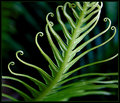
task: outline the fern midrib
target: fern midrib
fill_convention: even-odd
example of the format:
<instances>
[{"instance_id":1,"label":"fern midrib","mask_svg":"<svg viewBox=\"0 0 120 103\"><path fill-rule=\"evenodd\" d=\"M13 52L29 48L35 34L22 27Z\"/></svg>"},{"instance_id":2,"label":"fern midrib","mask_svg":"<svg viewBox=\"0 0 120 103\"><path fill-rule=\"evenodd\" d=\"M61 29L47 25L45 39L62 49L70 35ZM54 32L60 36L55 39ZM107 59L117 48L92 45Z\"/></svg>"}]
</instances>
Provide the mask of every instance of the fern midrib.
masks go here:
<instances>
[{"instance_id":1,"label":"fern midrib","mask_svg":"<svg viewBox=\"0 0 120 103\"><path fill-rule=\"evenodd\" d=\"M85 4L83 8L83 10L79 18L80 18L77 24L76 23L76 28L75 28L73 33L72 36L70 43L68 44L68 48L66 52L65 51L65 55L63 59L64 62L61 64L60 69L53 81L52 80L51 84L49 84L45 90L36 98L35 97L34 101L40 101L44 100L44 98L47 94L51 92L51 91L56 85L60 80L63 74L63 72L68 62L70 54L71 54L72 48L73 45L75 40L77 31L79 30L82 24L82 21L85 16L84 14L87 8L85 7L88 5Z\"/></svg>"}]
</instances>

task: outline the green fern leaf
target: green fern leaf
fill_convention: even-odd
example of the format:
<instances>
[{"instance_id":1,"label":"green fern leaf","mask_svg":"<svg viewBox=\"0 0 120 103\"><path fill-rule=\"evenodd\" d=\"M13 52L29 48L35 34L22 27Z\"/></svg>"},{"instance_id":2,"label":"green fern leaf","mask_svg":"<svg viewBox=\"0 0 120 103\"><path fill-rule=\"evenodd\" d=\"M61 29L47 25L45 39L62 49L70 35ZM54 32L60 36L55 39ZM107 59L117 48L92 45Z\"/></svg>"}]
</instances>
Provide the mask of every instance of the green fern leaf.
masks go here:
<instances>
[{"instance_id":1,"label":"green fern leaf","mask_svg":"<svg viewBox=\"0 0 120 103\"><path fill-rule=\"evenodd\" d=\"M39 67L32 64L26 62L21 59L20 60L19 54L23 56L23 51L20 50L16 52L16 58L22 63L37 70L43 78L45 82L43 82L35 78L25 74L21 74L13 72L10 68L10 65L14 65L16 63L12 62L8 63L8 68L10 72L14 75L19 76L26 78L27 78L35 83L39 88L39 90L37 90L28 84L21 80L13 77L6 76L2 76L3 79L8 79L13 80L22 84L29 90L33 97L29 96L29 94L27 94L12 86L5 84L1 85L3 86L11 89L17 92L20 96L24 98L24 101L63 101L68 100L72 97L89 95L94 94L101 95L99 94L106 95L111 95L112 93L102 90L104 88L118 88L118 84L117 86L118 81L113 79L114 80L104 80L109 76L116 76L119 74L117 73L90 73L78 75L70 77L72 74L78 71L83 68L97 64L109 61L113 59L119 55L117 54L110 58L92 63L70 70L71 67L86 54L104 45L110 41L112 39L113 39L116 33L116 28L113 26L111 26L111 21L109 18L105 18L104 21L109 23L108 27L100 33L90 39L82 44L79 44L91 30L95 27L99 20L102 7L103 7L103 3L101 2L83 2L83 6L78 2L74 3L66 2L63 6L61 5L57 7L56 12L57 20L60 25L62 28L62 30L67 42L65 43L58 33L54 30L54 24L53 22L49 20L49 16L53 17L54 15L51 11L46 17L46 21L47 23L45 29L47 37L53 53L56 62L53 62L53 61L42 49L39 42L38 44L38 36L42 37L43 33L42 32L38 32L35 38L35 42L40 52L44 57L49 64L48 66L50 70L52 75L48 74L45 70ZM110 28L114 31L113 35L107 40L100 44L87 50L80 54L81 55L76 56L76 54L80 51L87 45L97 38L106 33ZM65 24L62 20L60 10L61 9L71 28L71 31L68 30ZM8 95L3 93L2 96L3 96L12 100L13 101L20 101ZM67 13L67 9L71 9L72 13L75 18L75 20ZM60 50L58 48L52 39L52 35L53 35L57 42L59 46ZM98 76L88 80L82 79L81 78L89 77L92 76ZM79 80L72 82L72 80L76 80L74 79L79 79ZM61 49L62 53L60 52Z\"/></svg>"}]
</instances>

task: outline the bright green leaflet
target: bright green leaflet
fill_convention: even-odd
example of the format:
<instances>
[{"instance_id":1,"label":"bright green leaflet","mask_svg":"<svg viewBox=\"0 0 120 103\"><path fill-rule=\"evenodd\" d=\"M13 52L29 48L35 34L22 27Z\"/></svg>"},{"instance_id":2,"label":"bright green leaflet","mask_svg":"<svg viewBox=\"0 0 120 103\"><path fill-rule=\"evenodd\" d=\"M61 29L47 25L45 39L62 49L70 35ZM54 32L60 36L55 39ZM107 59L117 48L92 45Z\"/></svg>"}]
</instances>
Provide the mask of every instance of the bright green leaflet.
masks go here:
<instances>
[{"instance_id":1,"label":"bright green leaflet","mask_svg":"<svg viewBox=\"0 0 120 103\"><path fill-rule=\"evenodd\" d=\"M102 6L103 8L103 3L101 2L83 2L83 6L81 6L80 2L70 3L71 2L66 2L63 6L61 5L56 8L56 13L58 22L62 28L63 33L66 39L67 43L65 43L59 35L54 29L54 23L48 19L50 15L52 18L54 15L51 11L46 17L46 21L47 23L45 28L46 34L54 56L56 63L54 63L50 57L44 52L40 46L40 43L38 43L38 36L42 37L43 33L42 32L38 32L35 38L35 42L40 52L44 57L49 64L49 66L48 66L51 71L52 75L50 75L43 69L39 67L32 64L26 62L21 59L20 60L19 54L23 56L23 51L20 50L16 52L16 57L20 62L37 70L43 78L45 82L46 83L44 83L39 80L35 78L25 74L21 74L13 72L10 68L10 65L14 65L16 63L12 62L8 63L8 68L10 72L14 75L19 76L30 79L32 81L39 87L39 91L34 88L28 84L21 80L13 77L7 76L2 76L3 79L8 79L13 80L22 84L28 89L33 96L34 97L31 97L27 94L12 86L5 84L2 85L2 86L13 89L15 91L19 94L24 98L24 101L64 101L68 100L72 97L79 96L83 96L93 94L111 95L113 94L108 91L104 91L100 89L105 88L118 88L118 80L110 80L108 81L104 80L106 77L111 76L116 76L119 74L117 73L90 73L78 75L72 77L68 77L73 73L78 71L83 68L91 66L97 64L109 61L113 59L118 56L118 54L114 55L114 56L107 59L88 64L85 65L74 69L75 70L70 70L70 69L78 60L91 51L92 51L104 45L114 38L114 37L116 33L116 28L115 26L111 26L111 21L108 17L104 18L104 22L108 22L109 23L107 28L100 33L93 37L87 41L80 45L79 44L90 31L94 29L94 28L98 22L100 17ZM75 57L78 52L80 51L87 45L97 38L101 36L107 32L110 28L114 31L113 35L107 40L100 44L85 51L76 57ZM75 79L87 77L88 76L97 76L96 78L88 80L72 82L73 83L66 84L64 84L68 82ZM67 29L65 24L62 20L60 10L61 9L71 28L71 32ZM62 52L62 54L59 50L54 43L52 39L51 34L54 36ZM15 98L3 93L2 96L3 96L12 100L13 101L20 101L16 99ZM72 10L72 12L76 20L75 22L72 17L67 13L67 8ZM94 84L98 82L98 85Z\"/></svg>"}]
</instances>

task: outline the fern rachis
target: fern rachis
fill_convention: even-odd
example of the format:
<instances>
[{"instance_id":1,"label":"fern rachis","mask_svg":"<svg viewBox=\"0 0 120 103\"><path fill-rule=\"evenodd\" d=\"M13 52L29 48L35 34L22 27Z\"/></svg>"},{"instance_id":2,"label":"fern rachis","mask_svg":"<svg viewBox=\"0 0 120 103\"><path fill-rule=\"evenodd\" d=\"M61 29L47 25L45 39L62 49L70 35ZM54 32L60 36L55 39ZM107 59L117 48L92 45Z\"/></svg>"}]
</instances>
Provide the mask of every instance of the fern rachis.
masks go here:
<instances>
[{"instance_id":1,"label":"fern rachis","mask_svg":"<svg viewBox=\"0 0 120 103\"><path fill-rule=\"evenodd\" d=\"M38 42L38 36L42 37L43 33L41 32L37 33L36 37L35 38L35 42L37 46L41 53L48 62L52 75L49 74L41 68L32 64L26 62L21 59L20 59L18 55L23 55L23 51L17 51L16 54L17 59L24 64L38 70L38 71L45 81L45 83L42 82L32 77L25 74L14 73L10 68L10 65L14 65L16 63L12 62L8 63L8 68L11 73L17 76L19 76L27 78L34 82L34 83L38 85L39 89L39 91L35 89L19 79L7 76L3 76L3 79L9 79L14 80L21 83L30 91L34 98L32 98L27 94L11 86L4 84L2 85L5 87L11 88L17 92L23 97L25 101L54 101L67 100L72 97L77 96L82 96L92 94L103 94L108 95L111 93L104 91L100 91L97 89L104 88L117 88L117 80L105 81L101 81L104 80L106 76L111 76L111 75L115 76L119 74L117 73L91 73L69 77L70 75L79 70L85 67L86 67L104 62L111 60L117 56L118 54L112 57L105 60L100 61L84 65L73 70L70 70L70 66L71 67L81 58L86 54L91 51L106 44L108 42L115 36L116 32L116 28L113 26L111 28L111 23L110 19L105 17L104 21L109 23L108 27L103 31L90 39L82 44L80 46L79 44L84 38L96 25L99 19L101 11L103 4L98 2L83 2L83 6L81 6L79 2L75 2L77 3L75 4L67 2L63 6L61 5L57 7L56 11L57 19L62 28L62 30L66 39L67 43L66 44L53 28L54 24L53 22L48 19L49 16L53 17L55 15L54 14L50 12L46 17L47 24L46 25L45 29L49 43L53 52L54 57L56 61L56 64L52 61L50 57L43 51ZM108 31L110 27L114 32L112 36L109 39L102 43L85 51L76 57L75 57L77 53L83 49L86 45L90 43L94 40ZM99 77L86 81L79 81L64 85L64 83L65 83L74 79L89 76L93 76L96 75ZM61 18L59 9L61 9L62 10L64 15L68 21L71 28L71 33L69 32ZM68 8L69 7L73 12L74 17L75 15L76 21L75 23L74 21L67 12L66 8ZM51 34L53 34L62 52L61 54L60 52L54 43L52 39ZM3 96L9 98L14 101L18 100L6 94L3 94ZM104 85L94 85L94 83L100 83ZM77 7L80 13L80 14L76 12L76 7ZM68 96L66 94L69 92Z\"/></svg>"}]
</instances>

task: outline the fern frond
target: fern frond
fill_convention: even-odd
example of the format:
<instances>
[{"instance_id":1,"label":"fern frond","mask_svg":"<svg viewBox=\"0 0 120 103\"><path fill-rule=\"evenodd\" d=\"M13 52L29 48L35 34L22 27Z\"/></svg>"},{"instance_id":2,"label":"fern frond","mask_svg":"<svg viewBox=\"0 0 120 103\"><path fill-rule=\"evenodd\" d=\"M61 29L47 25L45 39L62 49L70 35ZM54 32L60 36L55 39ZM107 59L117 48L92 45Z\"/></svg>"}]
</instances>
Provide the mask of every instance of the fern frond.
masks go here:
<instances>
[{"instance_id":1,"label":"fern frond","mask_svg":"<svg viewBox=\"0 0 120 103\"><path fill-rule=\"evenodd\" d=\"M46 88L46 85L40 81L28 75L17 73L13 72L10 68L10 65L15 65L15 63L14 62L10 62L8 65L8 68L11 74L18 76L24 77L29 79L34 82L34 83L38 85L38 86L41 91L45 88Z\"/></svg>"},{"instance_id":2,"label":"fern frond","mask_svg":"<svg viewBox=\"0 0 120 103\"><path fill-rule=\"evenodd\" d=\"M19 79L13 77L7 76L2 76L3 79L8 79L13 80L19 82L25 86L31 93L33 96L34 97L36 97L39 93L39 91L38 91L23 81Z\"/></svg>"},{"instance_id":3,"label":"fern frond","mask_svg":"<svg viewBox=\"0 0 120 103\"><path fill-rule=\"evenodd\" d=\"M24 54L23 51L17 51L16 53L16 57L19 61L28 66L35 68L37 71L38 69L38 71L42 76L46 83L47 84L48 84L52 81L52 77L42 69L41 68L34 65L26 62L20 59L18 55L18 54L23 55Z\"/></svg>"},{"instance_id":4,"label":"fern frond","mask_svg":"<svg viewBox=\"0 0 120 103\"><path fill-rule=\"evenodd\" d=\"M26 101L31 100L31 97L27 95L27 94L16 88L12 86L6 84L2 84L3 87L6 87L14 90L15 91L19 94L21 95L19 96L22 96L25 100Z\"/></svg>"},{"instance_id":5,"label":"fern frond","mask_svg":"<svg viewBox=\"0 0 120 103\"><path fill-rule=\"evenodd\" d=\"M13 101L20 101L11 96L6 94L2 93L2 97L5 97Z\"/></svg>"},{"instance_id":6,"label":"fern frond","mask_svg":"<svg viewBox=\"0 0 120 103\"><path fill-rule=\"evenodd\" d=\"M57 67L50 58L42 49L38 43L37 39L39 35L41 38L43 35L43 33L42 32L38 32L35 38L35 42L37 46L41 53L47 61L48 61L52 68L52 71L56 73L58 72L58 68Z\"/></svg>"},{"instance_id":7,"label":"fern frond","mask_svg":"<svg viewBox=\"0 0 120 103\"><path fill-rule=\"evenodd\" d=\"M83 68L87 67L101 63L103 63L111 60L118 56L118 53L114 56L107 59L95 62L81 66L72 70L69 69L84 56L91 51L92 51L104 45L114 38L114 37L116 33L116 28L115 26L111 26L111 21L108 17L104 18L104 22L108 22L109 23L107 28L100 33L81 44L80 43L95 27L99 20L102 7L103 7L103 3L101 2L83 2L83 6L78 2L74 3L66 2L63 6L61 5L56 8L56 12L57 20L60 25L62 29L62 31L66 40L66 42L62 39L58 33L54 30L54 22L49 20L49 16L54 17L54 14L51 12L47 14L46 19L47 25L46 23L45 29L46 35L55 59L56 60L55 64L53 61L42 49L40 46L40 43L38 43L38 36L42 37L44 35L42 31L37 33L35 38L35 42L40 52L49 64L47 68L51 70L51 75L49 74L43 69L35 65L26 62L22 60L19 56L20 55L18 54L23 55L23 51L20 50L16 52L16 57L19 61L25 65L37 70L40 74L43 79L44 79L45 83L35 78L25 74L21 74L13 72L10 68L10 65L14 65L16 63L12 62L8 63L8 68L12 75L19 76L26 78L27 78L36 84L39 88L39 90L37 90L28 84L21 80L14 77L4 76L1 77L4 79L8 79L13 80L22 84L29 90L33 97L29 97L29 95L23 92L16 88L6 84L3 84L2 86L10 88L14 90L20 94L24 99L26 101L58 101L69 100L69 98L77 96L82 96L94 94L105 95L112 95L112 93L105 91L101 90L104 88L118 88L118 80L104 80L109 76L118 76L118 73L90 73L77 75L70 77L72 74L78 71ZM83 52L79 55L75 55L79 52L86 46L93 41L107 32L110 28L114 31L113 35L106 40L106 41ZM70 28L71 31L68 30L66 26L61 17L60 9L62 11L64 16L69 24ZM18 100L8 95L3 93L3 96L8 98L14 101L18 101ZM56 45L53 40L52 37L54 37L57 42L62 53L61 53ZM89 77L92 76L98 76L88 80L80 79L82 78ZM67 11L67 8L71 10L75 20L72 17ZM73 80L80 78L79 79L81 80L75 81Z\"/></svg>"}]
</instances>

